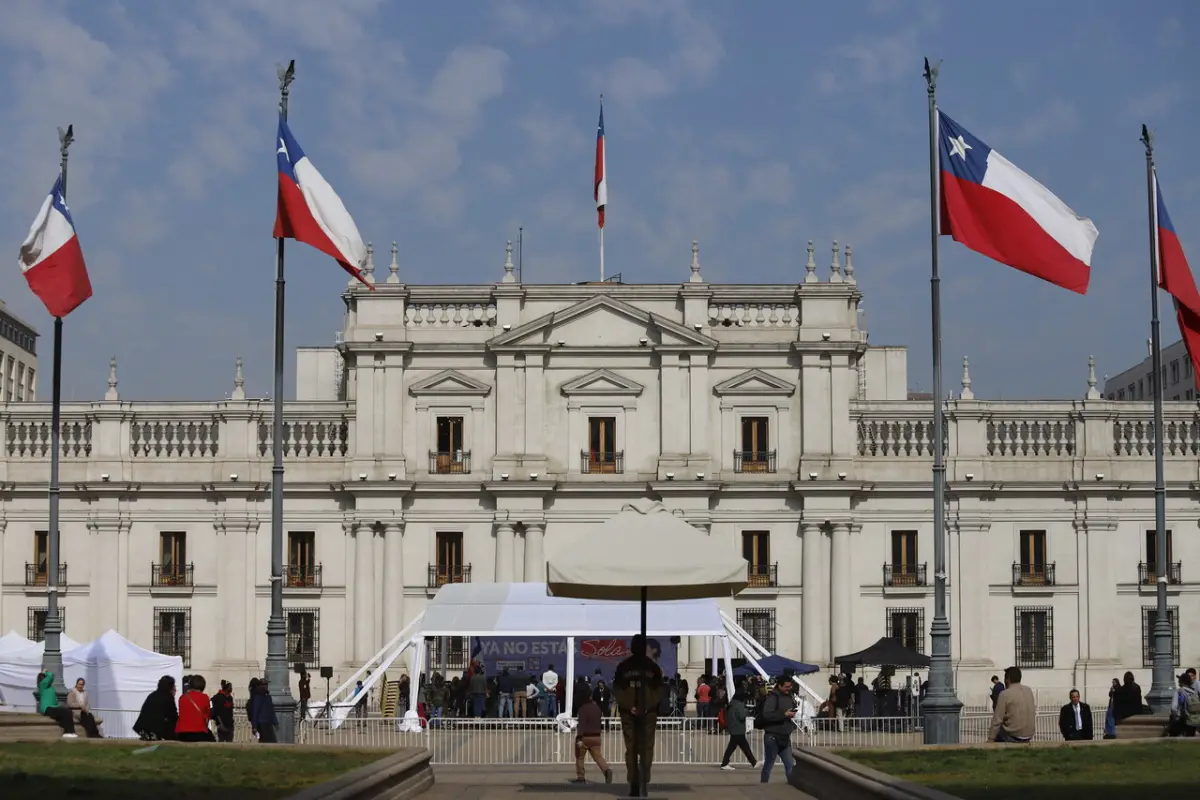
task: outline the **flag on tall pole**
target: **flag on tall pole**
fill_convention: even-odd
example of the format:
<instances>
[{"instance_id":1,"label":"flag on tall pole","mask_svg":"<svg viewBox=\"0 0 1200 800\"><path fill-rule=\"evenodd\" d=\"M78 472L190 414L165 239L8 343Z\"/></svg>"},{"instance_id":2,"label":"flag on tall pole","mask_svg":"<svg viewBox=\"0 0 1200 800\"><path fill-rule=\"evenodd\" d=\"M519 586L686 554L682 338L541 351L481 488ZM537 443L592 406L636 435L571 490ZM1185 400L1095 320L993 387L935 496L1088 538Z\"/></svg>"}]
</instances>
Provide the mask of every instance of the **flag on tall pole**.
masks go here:
<instances>
[{"instance_id":1,"label":"flag on tall pole","mask_svg":"<svg viewBox=\"0 0 1200 800\"><path fill-rule=\"evenodd\" d=\"M331 256L349 273L369 288L375 288L364 279L361 270L367 258L367 249L355 223L340 198L307 156L291 133L285 118L280 115L276 146L279 183L276 221L273 235L277 238L290 238L309 245Z\"/></svg>"},{"instance_id":2,"label":"flag on tall pole","mask_svg":"<svg viewBox=\"0 0 1200 800\"><path fill-rule=\"evenodd\" d=\"M1071 291L1086 295L1090 274L1090 262L1098 231L1090 219L1078 215L1052 192L939 110L937 114L941 190L940 231L976 252Z\"/></svg>"},{"instance_id":3,"label":"flag on tall pole","mask_svg":"<svg viewBox=\"0 0 1200 800\"><path fill-rule=\"evenodd\" d=\"M1172 296L1180 331L1193 366L1193 373L1200 376L1200 294L1165 204L1156 171L1152 175L1155 192L1155 215L1154 228L1157 241L1157 277L1159 287Z\"/></svg>"},{"instance_id":4,"label":"flag on tall pole","mask_svg":"<svg viewBox=\"0 0 1200 800\"><path fill-rule=\"evenodd\" d=\"M603 104L603 94L600 98L600 109L597 133L594 178L594 198L596 205L600 247L600 279L604 281L604 232L607 197L606 164Z\"/></svg>"},{"instance_id":5,"label":"flag on tall pole","mask_svg":"<svg viewBox=\"0 0 1200 800\"><path fill-rule=\"evenodd\" d=\"M64 177L61 171L49 194L44 200L32 225L19 251L19 262L28 285L54 318L63 318L92 296L92 289L78 237L65 198Z\"/></svg>"}]
</instances>

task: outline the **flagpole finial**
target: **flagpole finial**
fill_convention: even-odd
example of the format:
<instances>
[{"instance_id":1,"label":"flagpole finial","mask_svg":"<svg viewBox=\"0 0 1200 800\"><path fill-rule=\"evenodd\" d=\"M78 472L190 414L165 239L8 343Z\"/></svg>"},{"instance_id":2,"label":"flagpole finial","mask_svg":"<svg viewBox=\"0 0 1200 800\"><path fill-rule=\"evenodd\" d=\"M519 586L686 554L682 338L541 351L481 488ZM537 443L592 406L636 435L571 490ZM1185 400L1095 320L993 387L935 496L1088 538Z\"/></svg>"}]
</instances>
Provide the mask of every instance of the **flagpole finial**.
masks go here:
<instances>
[{"instance_id":1,"label":"flagpole finial","mask_svg":"<svg viewBox=\"0 0 1200 800\"><path fill-rule=\"evenodd\" d=\"M114 355L110 360L109 367L109 373L105 398L106 401L112 402L119 401L117 367L117 360Z\"/></svg>"},{"instance_id":2,"label":"flagpole finial","mask_svg":"<svg viewBox=\"0 0 1200 800\"><path fill-rule=\"evenodd\" d=\"M1154 138L1153 131L1144 124L1142 126L1142 132L1140 140L1144 145L1146 149L1147 157L1151 156L1153 152L1154 142Z\"/></svg>"},{"instance_id":3,"label":"flagpole finial","mask_svg":"<svg viewBox=\"0 0 1200 800\"><path fill-rule=\"evenodd\" d=\"M231 397L234 400L245 400L243 365L243 358L239 355L235 360L235 367L234 388Z\"/></svg>"},{"instance_id":4,"label":"flagpole finial","mask_svg":"<svg viewBox=\"0 0 1200 800\"><path fill-rule=\"evenodd\" d=\"M935 63L931 64L929 57L924 57L924 74L927 84L927 90L932 95L936 90L937 81L942 61L940 59Z\"/></svg>"},{"instance_id":5,"label":"flagpole finial","mask_svg":"<svg viewBox=\"0 0 1200 800\"><path fill-rule=\"evenodd\" d=\"M814 254L814 244L813 240L808 240L807 245L807 258L805 266L806 272L804 283L814 283L818 281L816 270Z\"/></svg>"},{"instance_id":6,"label":"flagpole finial","mask_svg":"<svg viewBox=\"0 0 1200 800\"><path fill-rule=\"evenodd\" d=\"M60 155L64 160L67 156L67 153L74 140L73 129L73 125L69 124L65 130L61 127L57 128L58 137L60 142Z\"/></svg>"},{"instance_id":7,"label":"flagpole finial","mask_svg":"<svg viewBox=\"0 0 1200 800\"><path fill-rule=\"evenodd\" d=\"M974 395L971 388L972 382L969 371L969 359L965 355L962 360L962 371L960 400L974 400Z\"/></svg>"},{"instance_id":8,"label":"flagpole finial","mask_svg":"<svg viewBox=\"0 0 1200 800\"><path fill-rule=\"evenodd\" d=\"M514 266L512 255L513 253L513 246L511 240L506 241L506 254L503 266L504 274L502 281L504 283L515 283Z\"/></svg>"},{"instance_id":9,"label":"flagpole finial","mask_svg":"<svg viewBox=\"0 0 1200 800\"><path fill-rule=\"evenodd\" d=\"M398 245L396 241L391 242L391 258L389 266L389 275L386 282L389 284L397 284L401 282L398 275L399 270L398 257Z\"/></svg>"},{"instance_id":10,"label":"flagpole finial","mask_svg":"<svg viewBox=\"0 0 1200 800\"><path fill-rule=\"evenodd\" d=\"M699 256L699 249L698 240L693 240L691 249L692 255L690 270L690 282L696 283L703 282L700 269Z\"/></svg>"},{"instance_id":11,"label":"flagpole finial","mask_svg":"<svg viewBox=\"0 0 1200 800\"><path fill-rule=\"evenodd\" d=\"M1095 400L1102 399L1102 395L1097 388L1097 381L1095 367L1095 359L1094 355L1089 355L1088 360L1088 379L1087 383L1088 387L1086 398L1090 400Z\"/></svg>"}]
</instances>

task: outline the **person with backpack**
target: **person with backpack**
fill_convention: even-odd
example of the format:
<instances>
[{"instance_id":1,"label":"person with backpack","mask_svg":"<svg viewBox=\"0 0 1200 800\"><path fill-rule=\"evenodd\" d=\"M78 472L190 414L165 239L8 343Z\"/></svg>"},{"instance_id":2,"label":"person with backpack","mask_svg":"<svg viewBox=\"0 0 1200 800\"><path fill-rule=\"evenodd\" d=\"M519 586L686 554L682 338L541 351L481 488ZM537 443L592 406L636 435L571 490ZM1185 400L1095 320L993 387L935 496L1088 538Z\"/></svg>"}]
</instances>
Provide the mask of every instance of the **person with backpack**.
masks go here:
<instances>
[{"instance_id":1,"label":"person with backpack","mask_svg":"<svg viewBox=\"0 0 1200 800\"><path fill-rule=\"evenodd\" d=\"M1174 736L1195 737L1200 726L1200 687L1196 686L1190 673L1186 672L1178 676L1179 687L1172 698L1168 735Z\"/></svg>"}]
</instances>

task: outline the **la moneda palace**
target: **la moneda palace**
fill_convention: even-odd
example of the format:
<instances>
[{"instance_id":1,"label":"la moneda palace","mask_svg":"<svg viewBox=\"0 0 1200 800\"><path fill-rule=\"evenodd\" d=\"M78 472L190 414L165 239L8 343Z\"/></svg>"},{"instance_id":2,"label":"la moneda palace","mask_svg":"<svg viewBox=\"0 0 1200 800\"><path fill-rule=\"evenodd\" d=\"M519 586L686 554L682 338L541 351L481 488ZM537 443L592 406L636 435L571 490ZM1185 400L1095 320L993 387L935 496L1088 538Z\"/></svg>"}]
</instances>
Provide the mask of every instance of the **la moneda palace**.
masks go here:
<instances>
[{"instance_id":1,"label":"la moneda palace","mask_svg":"<svg viewBox=\"0 0 1200 800\"><path fill-rule=\"evenodd\" d=\"M870 344L858 312L862 297L849 248L813 257L790 285L717 285L704 281L694 244L691 272L675 284L528 285L516 281L510 252L498 283L472 286L419 286L402 283L394 252L387 277L368 267L375 290L347 287L345 327L335 345L296 351L296 399L285 404L285 603L289 659L347 675L404 627L444 583L543 580L546 541L568 543L636 498L654 498L745 557L750 588L725 603L727 612L771 651L824 666L887 635L927 652L933 611L932 399L908 394L905 347ZM46 531L51 408L45 400L0 403L0 628L42 638L48 569L58 569L67 634L83 643L112 628L144 647L182 656L187 670L242 684L263 668L270 600L271 401L246 397L241 363L231 361L232 387L213 387L219 401L137 402L120 397L115 360L103 400L63 404L61 563L48 564ZM946 403L948 584L953 656L961 698L981 703L991 675L1011 664L1022 666L1028 685L1063 696L1077 685L1103 706L1111 678L1129 669L1148 687L1156 569L1151 402L1103 398L1090 365L1080 363L1078 400L996 402L974 396L966 364L946 371L958 389ZM1169 602L1175 664L1200 662L1200 405L1165 402ZM702 668L703 642L684 638L678 655L686 670Z\"/></svg>"}]
</instances>

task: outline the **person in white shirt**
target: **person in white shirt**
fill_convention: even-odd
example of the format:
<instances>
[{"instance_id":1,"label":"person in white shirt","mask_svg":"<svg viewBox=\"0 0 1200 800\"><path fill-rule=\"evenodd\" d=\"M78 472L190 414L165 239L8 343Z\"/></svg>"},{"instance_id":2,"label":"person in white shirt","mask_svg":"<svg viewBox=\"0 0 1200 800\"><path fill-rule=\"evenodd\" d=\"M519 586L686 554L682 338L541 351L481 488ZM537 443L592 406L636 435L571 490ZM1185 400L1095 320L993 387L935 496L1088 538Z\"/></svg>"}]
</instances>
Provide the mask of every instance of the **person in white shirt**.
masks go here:
<instances>
[{"instance_id":1,"label":"person in white shirt","mask_svg":"<svg viewBox=\"0 0 1200 800\"><path fill-rule=\"evenodd\" d=\"M543 707L542 698L538 688L538 683L534 676L530 674L526 688L528 716L535 717L541 716Z\"/></svg>"},{"instance_id":2,"label":"person in white shirt","mask_svg":"<svg viewBox=\"0 0 1200 800\"><path fill-rule=\"evenodd\" d=\"M556 718L558 714L557 701L557 694L556 690L559 682L559 677L555 671L552 663L542 675L542 683L546 690L546 702L547 716L551 718Z\"/></svg>"}]
</instances>

